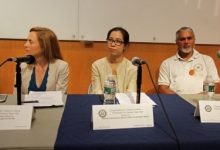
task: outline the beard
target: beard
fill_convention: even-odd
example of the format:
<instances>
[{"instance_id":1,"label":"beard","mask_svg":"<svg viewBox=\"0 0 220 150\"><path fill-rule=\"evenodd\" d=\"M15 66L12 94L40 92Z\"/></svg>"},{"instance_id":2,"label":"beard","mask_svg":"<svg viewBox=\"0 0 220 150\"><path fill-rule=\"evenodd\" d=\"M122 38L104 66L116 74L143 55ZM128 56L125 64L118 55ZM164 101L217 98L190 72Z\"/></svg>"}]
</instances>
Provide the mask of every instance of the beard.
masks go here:
<instances>
[{"instance_id":1,"label":"beard","mask_svg":"<svg viewBox=\"0 0 220 150\"><path fill-rule=\"evenodd\" d=\"M193 48L191 47L187 47L189 48L181 48L181 50L182 52L187 54L188 53L192 52Z\"/></svg>"}]
</instances>

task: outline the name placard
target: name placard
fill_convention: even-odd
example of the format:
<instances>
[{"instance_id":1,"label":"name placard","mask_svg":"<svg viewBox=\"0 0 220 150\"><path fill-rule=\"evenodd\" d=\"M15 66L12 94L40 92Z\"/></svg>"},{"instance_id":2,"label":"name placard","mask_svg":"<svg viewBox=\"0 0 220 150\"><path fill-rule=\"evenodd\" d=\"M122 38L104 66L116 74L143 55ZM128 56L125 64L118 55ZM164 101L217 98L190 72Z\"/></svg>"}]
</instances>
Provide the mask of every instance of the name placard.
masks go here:
<instances>
[{"instance_id":1,"label":"name placard","mask_svg":"<svg viewBox=\"0 0 220 150\"><path fill-rule=\"evenodd\" d=\"M200 114L197 113L197 116L200 115L200 118L201 122L206 123L220 123L220 101L216 101L212 100L213 101L207 100L208 101L203 100L201 102L200 100L197 107L197 112L200 112L198 113Z\"/></svg>"},{"instance_id":2,"label":"name placard","mask_svg":"<svg viewBox=\"0 0 220 150\"><path fill-rule=\"evenodd\" d=\"M153 111L153 106L150 104L144 103L146 104L138 104L118 105L93 105L92 108L93 126L93 130L113 129L130 128L152 127L154 126Z\"/></svg>"},{"instance_id":3,"label":"name placard","mask_svg":"<svg viewBox=\"0 0 220 150\"><path fill-rule=\"evenodd\" d=\"M30 129L31 125L32 116L33 110L33 106L14 105L0 105L0 130L11 130L26 129Z\"/></svg>"}]
</instances>

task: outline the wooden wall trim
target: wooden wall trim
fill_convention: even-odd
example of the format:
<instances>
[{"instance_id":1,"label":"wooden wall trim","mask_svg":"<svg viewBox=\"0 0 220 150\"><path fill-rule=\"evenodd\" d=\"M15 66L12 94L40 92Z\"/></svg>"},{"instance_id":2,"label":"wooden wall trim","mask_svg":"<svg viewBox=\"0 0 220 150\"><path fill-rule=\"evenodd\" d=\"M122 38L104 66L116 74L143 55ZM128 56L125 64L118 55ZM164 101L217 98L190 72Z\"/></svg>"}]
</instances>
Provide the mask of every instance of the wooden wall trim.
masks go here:
<instances>
[{"instance_id":1,"label":"wooden wall trim","mask_svg":"<svg viewBox=\"0 0 220 150\"><path fill-rule=\"evenodd\" d=\"M70 80L68 94L86 94L89 85L91 81L91 64L96 60L106 55L107 50L105 42L86 43L78 41L60 41L61 50L65 60L69 63L70 67ZM175 54L176 50L176 44L148 43L131 43L128 49L125 53L125 55L128 59L132 59L132 57L136 56L148 62L155 82L157 82L159 67L162 61L167 58ZM0 40L0 63L10 57L16 57L24 55L24 44L25 40ZM15 66L16 64L12 62L8 62L0 68L0 93L7 93L9 94L13 92L14 83L15 75ZM216 52L220 49L220 45L197 45L196 49L202 53L210 55L214 60L218 69L218 72L220 72L220 59L216 57ZM143 67L142 91L148 93L154 93L153 86L148 73L147 69L144 65Z\"/></svg>"}]
</instances>

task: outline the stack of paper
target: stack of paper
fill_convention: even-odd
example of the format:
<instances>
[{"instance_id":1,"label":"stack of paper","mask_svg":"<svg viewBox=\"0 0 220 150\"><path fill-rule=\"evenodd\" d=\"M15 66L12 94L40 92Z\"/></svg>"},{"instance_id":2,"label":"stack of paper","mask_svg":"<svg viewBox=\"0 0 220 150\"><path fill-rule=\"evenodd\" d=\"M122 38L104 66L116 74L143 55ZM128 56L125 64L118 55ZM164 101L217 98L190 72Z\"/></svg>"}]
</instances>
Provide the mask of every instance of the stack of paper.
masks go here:
<instances>
[{"instance_id":1,"label":"stack of paper","mask_svg":"<svg viewBox=\"0 0 220 150\"><path fill-rule=\"evenodd\" d=\"M134 92L130 92L132 93L116 93L116 97L118 100L120 105L121 104L135 104L136 102L136 95L138 95ZM156 105L156 103L148 96L144 93L142 92L140 95L140 103L149 103L153 105Z\"/></svg>"},{"instance_id":2,"label":"stack of paper","mask_svg":"<svg viewBox=\"0 0 220 150\"><path fill-rule=\"evenodd\" d=\"M65 105L63 103L63 95L62 91L50 91L38 92L30 91L28 95L25 95L24 100L22 103L24 104L22 105L31 105L35 107L48 107L57 106L61 106Z\"/></svg>"}]
</instances>

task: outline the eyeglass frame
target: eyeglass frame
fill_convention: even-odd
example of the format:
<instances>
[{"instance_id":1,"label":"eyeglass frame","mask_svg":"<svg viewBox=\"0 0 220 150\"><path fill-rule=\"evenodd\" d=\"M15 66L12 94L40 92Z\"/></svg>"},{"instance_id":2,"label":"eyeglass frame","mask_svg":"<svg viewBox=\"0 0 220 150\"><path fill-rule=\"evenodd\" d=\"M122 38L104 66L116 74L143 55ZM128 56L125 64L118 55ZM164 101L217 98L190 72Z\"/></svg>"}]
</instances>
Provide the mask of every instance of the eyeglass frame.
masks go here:
<instances>
[{"instance_id":1,"label":"eyeglass frame","mask_svg":"<svg viewBox=\"0 0 220 150\"><path fill-rule=\"evenodd\" d=\"M124 44L124 41L118 39L114 40L112 38L108 38L110 39L107 39L107 43L110 44L114 43L116 46L120 46L120 45Z\"/></svg>"}]
</instances>

